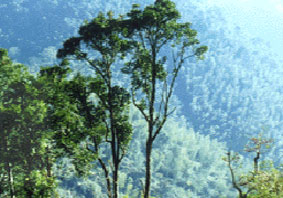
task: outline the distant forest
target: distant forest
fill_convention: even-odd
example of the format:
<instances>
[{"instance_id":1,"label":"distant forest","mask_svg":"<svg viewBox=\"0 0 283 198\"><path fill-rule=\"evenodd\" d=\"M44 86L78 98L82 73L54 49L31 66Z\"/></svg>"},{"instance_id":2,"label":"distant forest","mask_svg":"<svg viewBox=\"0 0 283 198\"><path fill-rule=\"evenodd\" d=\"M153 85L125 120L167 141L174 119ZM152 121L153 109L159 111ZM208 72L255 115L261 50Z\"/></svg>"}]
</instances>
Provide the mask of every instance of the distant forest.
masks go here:
<instances>
[{"instance_id":1,"label":"distant forest","mask_svg":"<svg viewBox=\"0 0 283 198\"><path fill-rule=\"evenodd\" d=\"M21 41L14 38L18 33L6 27L11 36L5 35L5 28L0 28L0 75L0 197L19 198L184 198L278 198L283 197L282 127L282 96L279 63L265 52L259 51L267 48L259 41L249 41L240 35L234 40L227 35L228 28L217 27L216 15L214 10L201 11L196 4L184 4L185 8L194 13L189 17L171 0L157 0L140 4L123 5L122 1L110 1L89 5L86 0L77 5L72 1L66 4L62 1L45 0L43 4L17 1L0 6L5 22L11 20L2 8L15 8L11 12L21 13L40 26L39 20L53 19L58 22L54 35L50 29L42 29L42 35L34 35L35 41L26 38ZM74 17L61 19L59 15L48 16L26 15L34 9L44 9L44 3L51 14L60 7L72 9ZM44 46L46 42L61 41L57 44L44 48L42 53L37 56L32 45ZM117 13L108 8L118 7L125 7ZM88 13L90 8L97 11L95 17ZM59 24L59 20L64 20L70 26ZM64 33L72 27L76 32ZM13 39L17 47L10 47ZM253 43L245 47L240 43ZM85 9L85 14L79 13L80 9ZM28 53L19 49L31 49ZM15 25L21 21L13 19ZM17 56L23 63L18 63Z\"/></svg>"}]
</instances>

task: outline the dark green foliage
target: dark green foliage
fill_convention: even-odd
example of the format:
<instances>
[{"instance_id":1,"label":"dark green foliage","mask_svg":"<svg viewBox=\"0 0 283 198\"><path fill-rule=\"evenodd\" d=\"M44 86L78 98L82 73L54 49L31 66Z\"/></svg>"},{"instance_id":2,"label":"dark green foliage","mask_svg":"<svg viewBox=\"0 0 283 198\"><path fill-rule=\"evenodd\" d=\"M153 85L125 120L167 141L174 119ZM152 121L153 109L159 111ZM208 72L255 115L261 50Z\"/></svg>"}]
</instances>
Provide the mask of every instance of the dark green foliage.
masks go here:
<instances>
[{"instance_id":1,"label":"dark green foliage","mask_svg":"<svg viewBox=\"0 0 283 198\"><path fill-rule=\"evenodd\" d=\"M1 49L0 66L0 142L0 166L2 167L0 172L1 178L1 194L9 194L10 197L46 197L55 196L55 192L56 182L51 174L51 167L54 162L50 157L49 147L46 142L50 134L46 129L44 122L47 115L47 105L44 100L39 89L41 87L39 82L35 77L28 73L25 66L18 64L13 64L9 58L6 50Z\"/></svg>"},{"instance_id":2,"label":"dark green foliage","mask_svg":"<svg viewBox=\"0 0 283 198\"><path fill-rule=\"evenodd\" d=\"M65 41L63 49L58 50L57 57L62 58L67 56L79 60L83 60L90 67L94 70L96 74L95 78L88 77L84 78L78 75L74 79L71 83L69 90L73 93L72 97L76 100L78 110L84 119L84 125L87 131L85 137L79 140L86 141L85 145L86 152L90 152L98 156L98 160L102 169L104 170L107 187L107 191L108 197L118 197L118 179L119 165L125 154L131 137L132 129L128 119L128 108L130 96L126 89L114 84L112 78L113 67L118 58L122 58L126 56L126 52L130 50L131 44L126 40L121 38L122 33L121 18L114 19L110 11L106 17L101 13L91 21L83 24L78 32L80 36L71 38ZM110 172L110 164L99 156L100 143L109 143L111 154L111 160L114 168ZM109 174L111 174L113 180L111 185ZM91 101L89 101L91 94L95 94Z\"/></svg>"},{"instance_id":3,"label":"dark green foliage","mask_svg":"<svg viewBox=\"0 0 283 198\"><path fill-rule=\"evenodd\" d=\"M57 150L59 155L63 155L63 150L68 154L72 154L77 143L79 143L78 134L83 134L83 128L82 121L75 103L73 103L73 98L68 95L66 88L69 82L65 79L70 72L71 71L67 68L56 66L53 67L46 67L41 69L39 78L42 84L41 90L44 97L45 101L48 105L48 114L45 119L45 123L48 130L52 130L52 140L56 145L59 150ZM73 132L76 131L76 133Z\"/></svg>"}]
</instances>

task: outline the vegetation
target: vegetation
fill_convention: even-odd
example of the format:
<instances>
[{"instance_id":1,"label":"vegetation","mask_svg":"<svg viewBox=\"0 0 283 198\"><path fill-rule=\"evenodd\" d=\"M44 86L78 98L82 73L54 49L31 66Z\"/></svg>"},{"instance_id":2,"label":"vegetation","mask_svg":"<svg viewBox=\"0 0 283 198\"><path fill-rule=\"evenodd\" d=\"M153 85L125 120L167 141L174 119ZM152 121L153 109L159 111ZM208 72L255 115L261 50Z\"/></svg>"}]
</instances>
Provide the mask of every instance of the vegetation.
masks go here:
<instances>
[{"instance_id":1,"label":"vegetation","mask_svg":"<svg viewBox=\"0 0 283 198\"><path fill-rule=\"evenodd\" d=\"M235 171L232 165L234 163L238 163L239 159L240 159L237 153L232 155L230 151L227 154L227 158L223 158L228 164L229 169L231 174L232 183L233 187L237 190L240 198L256 198L271 197L269 198L277 197L281 197L283 190L283 178L282 171L273 167L273 162L263 161L262 166L262 170L259 169L259 161L261 156L265 149L270 148L271 140L263 139L260 135L259 138L251 138L251 146L247 145L245 149L246 152L253 152L257 155L253 159L253 170L246 174L242 174L237 181ZM243 191L246 189L246 192Z\"/></svg>"},{"instance_id":2,"label":"vegetation","mask_svg":"<svg viewBox=\"0 0 283 198\"><path fill-rule=\"evenodd\" d=\"M146 7L144 10L140 10L137 5L133 4L133 9L128 14L129 20L125 21L129 28L126 31L126 37L130 39L134 44L133 55L131 60L125 66L122 71L131 76L131 94L133 104L139 109L147 123L148 134L146 140L146 154L144 198L148 198L150 194L151 174L151 158L153 142L160 133L168 117L174 110L169 109L169 103L173 90L176 78L181 68L187 59L195 56L201 59L208 48L204 46L198 47L199 42L196 38L197 32L190 28L191 23L178 23L177 20L181 17L172 1L164 0L160 1L155 1L154 5ZM161 56L161 52L170 46L172 51L167 53L172 53L169 61L169 55L165 56ZM158 87L162 87L161 93L158 93ZM192 49L190 54L186 51ZM166 64L168 69L164 68ZM170 72L169 68L173 69ZM168 67L170 63L172 66Z\"/></svg>"},{"instance_id":3,"label":"vegetation","mask_svg":"<svg viewBox=\"0 0 283 198\"><path fill-rule=\"evenodd\" d=\"M64 48L58 51L58 58L72 56L79 60L84 60L88 65L95 69L96 74L100 79L102 85L97 89L105 90L105 93L98 93L101 104L107 112L101 116L110 115L105 120L105 130L110 130L105 133L105 140L111 144L112 162L114 166L113 177L113 189L112 193L116 198L118 195L118 173L119 165L125 153L125 145L129 141L130 129L126 123L121 125L117 120L121 121L119 113L124 111L120 107L122 107L128 102L127 93L123 88L116 86L112 86L112 70L111 66L116 62L119 57L123 59L126 56L130 56L130 61L123 67L122 71L132 77L131 90L132 102L141 112L148 124L148 136L146 142L146 163L144 197L148 198L150 193L151 173L151 155L153 142L162 129L167 117L172 113L168 106L173 90L176 78L180 69L187 59L195 56L202 59L207 47L204 46L193 49L191 54L187 54L187 50L200 43L196 38L197 32L190 28L190 23L177 23L180 16L174 5L171 1L156 1L154 5L146 7L142 12L135 3L131 12L127 14L128 18L119 17L121 18L114 19L111 12L107 13L108 19L101 13L89 23L87 22L80 28L79 32L80 36L68 39L64 44ZM172 72L166 71L164 65L168 63L166 56L160 57L160 52L167 46L172 46L172 51L171 64L173 65ZM107 182L108 196L111 197L110 184L108 177L108 170L105 165L105 163L100 160L101 165L104 169ZM90 58L88 50L91 49L98 53L95 58ZM158 85L163 86L161 97L157 98ZM82 43L86 44L86 47L81 47ZM113 102L117 99L121 101ZM117 103L116 108L113 103ZM160 107L156 111L156 106Z\"/></svg>"},{"instance_id":4,"label":"vegetation","mask_svg":"<svg viewBox=\"0 0 283 198\"><path fill-rule=\"evenodd\" d=\"M156 0L155 3L142 9L136 3L125 16L115 17L112 12L102 13L90 21L85 21L80 28L77 36L66 40L62 49L58 50L57 57L62 59L61 64L42 68L37 75L31 75L23 64L14 64L8 56L7 50L0 49L0 196L15 198L58 197L58 179L54 170L59 161L69 159L77 174L75 179L87 176L97 179L99 170L94 165L98 165L104 173L105 185L87 187L83 185L81 189L92 188L89 196L97 196L94 192L98 188L109 197L141 197L145 198L163 196L164 189L175 188L165 196L172 197L180 194L195 198L203 188L211 187L209 195L218 193L221 188L215 183L215 178L220 177L215 167L211 167L212 162L221 167L221 160L214 159L221 151L220 144L210 144L210 138L201 138L193 132L188 132L186 127L175 126L173 120L168 125L169 116L174 114L175 108L169 105L173 98L173 92L180 70L191 61L202 60L207 50L207 46L200 46L196 31L191 28L191 24L187 22L181 23L181 17L173 2L168 0ZM247 147L245 151L257 154L253 159L253 172L243 173L238 177L233 166L239 161L238 156L228 152L226 159L231 174L233 187L237 190L240 198L249 198L278 197L282 196L283 188L282 169L273 167L273 163L260 165L259 161L265 144L269 145L272 141L260 138L252 138L252 146ZM84 75L70 71L68 59L80 63L94 71L93 75ZM192 176L194 171L206 171L205 175L208 181L203 181ZM141 189L133 189L132 177L141 177ZM139 155L145 154L144 162L137 156L135 162L127 160L127 155ZM115 74L129 78L128 82L118 83ZM175 147L168 144L169 137L175 136L178 132L178 137L171 139ZM135 108L139 113L131 117L130 108ZM134 130L138 131L139 141L133 135ZM141 138L146 143L142 146L139 145ZM128 167L136 170L126 173ZM134 143L136 147L129 147L132 140ZM138 163L146 163L141 166L132 166ZM170 159L161 165L162 159ZM122 194L118 188L122 186L124 190ZM143 119L132 118L139 115ZM204 164L197 163L200 159ZM129 154L129 149L135 150ZM139 152L143 149L144 153Z\"/></svg>"},{"instance_id":5,"label":"vegetation","mask_svg":"<svg viewBox=\"0 0 283 198\"><path fill-rule=\"evenodd\" d=\"M96 78L91 80L91 82L85 82L82 77L77 76L76 80L71 83L70 88L73 92L73 96L80 102L80 112L84 114L86 122L85 127L89 130L85 138L87 151L97 155L99 154L99 145L104 142L110 144L111 156L111 165L106 158L104 161L99 155L98 160L105 173L105 177L107 185L108 198L118 197L118 189L119 167L122 160L127 150L127 146L130 140L132 131L130 123L128 121L128 108L130 96L126 89L113 83L113 66L119 57L121 59L130 48L130 43L119 38L123 30L120 25L121 20L113 18L110 11L107 18L101 13L89 23L87 22L80 28L79 32L80 36L68 39L64 44L64 48L58 51L58 57L61 58L68 56L85 62L85 64L95 70ZM91 93L95 94L97 105L89 104L88 101ZM83 43L88 47L80 47ZM112 180L108 177L111 172ZM88 160L87 155L82 157ZM96 55L91 56L92 52ZM112 170L109 169L112 165Z\"/></svg>"},{"instance_id":6,"label":"vegetation","mask_svg":"<svg viewBox=\"0 0 283 198\"><path fill-rule=\"evenodd\" d=\"M8 193L11 198L18 197L46 197L55 196L55 190L56 184L55 179L51 173L51 167L55 160L51 153L50 146L48 142L51 135L46 126L45 119L48 113L48 107L43 98L40 91L41 83L35 77L28 73L26 67L20 64L13 64L9 58L6 50L0 49L0 76L1 92L0 107L0 153L1 181L0 194L4 195Z\"/></svg>"}]
</instances>

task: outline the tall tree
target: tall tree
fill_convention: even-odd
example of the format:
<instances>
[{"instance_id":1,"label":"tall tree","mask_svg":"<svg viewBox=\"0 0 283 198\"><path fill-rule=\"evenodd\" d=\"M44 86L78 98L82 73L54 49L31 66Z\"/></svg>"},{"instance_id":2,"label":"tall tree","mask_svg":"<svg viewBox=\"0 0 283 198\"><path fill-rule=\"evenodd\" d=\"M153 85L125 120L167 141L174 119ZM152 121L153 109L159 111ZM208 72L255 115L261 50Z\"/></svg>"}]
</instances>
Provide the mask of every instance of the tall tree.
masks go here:
<instances>
[{"instance_id":1,"label":"tall tree","mask_svg":"<svg viewBox=\"0 0 283 198\"><path fill-rule=\"evenodd\" d=\"M183 23L179 22L180 18L180 14L176 9L175 4L169 0L158 0L152 5L148 6L141 10L137 4L134 4L132 9L128 14L128 19L123 22L125 33L125 37L134 44L134 51L131 61L124 67L122 71L131 76L131 91L133 104L139 109L147 123L148 133L146 141L146 168L145 179L144 198L149 198L150 193L151 173L151 155L153 143L156 138L160 133L168 117L174 110L169 108L169 102L172 95L176 79L182 66L186 63L187 59L195 57L199 59L203 59L203 54L207 51L207 46L199 46L199 42L197 38L197 32L190 28L191 24L187 22Z\"/></svg>"},{"instance_id":2,"label":"tall tree","mask_svg":"<svg viewBox=\"0 0 283 198\"><path fill-rule=\"evenodd\" d=\"M106 17L101 13L95 18L89 22L85 21L84 25L80 26L79 35L81 36L70 38L64 42L64 48L59 50L57 56L60 58L68 57L83 61L87 67L94 69L96 76L89 81L85 81L82 77L78 76L74 79L73 84L70 89L73 89L74 96L79 102L80 113L82 112L86 122L85 125L88 130L86 149L96 155L99 153L99 147L102 142L108 143L110 145L112 165L100 157L97 158L101 166L104 171L107 185L108 197L113 197L117 198L119 193L118 190L119 166L126 152L128 143L129 143L132 131L131 126L128 121L128 116L127 109L129 104L130 96L128 92L123 88L113 83L113 73L115 64L119 59L124 57L126 53L130 48L129 42L120 38L123 31L120 26L121 18L115 19L109 11ZM95 93L98 105L91 105L88 100L91 93ZM104 136L103 140L93 132L96 131ZM112 174L112 185L110 179L108 174ZM111 165L114 170L110 172Z\"/></svg>"}]
</instances>

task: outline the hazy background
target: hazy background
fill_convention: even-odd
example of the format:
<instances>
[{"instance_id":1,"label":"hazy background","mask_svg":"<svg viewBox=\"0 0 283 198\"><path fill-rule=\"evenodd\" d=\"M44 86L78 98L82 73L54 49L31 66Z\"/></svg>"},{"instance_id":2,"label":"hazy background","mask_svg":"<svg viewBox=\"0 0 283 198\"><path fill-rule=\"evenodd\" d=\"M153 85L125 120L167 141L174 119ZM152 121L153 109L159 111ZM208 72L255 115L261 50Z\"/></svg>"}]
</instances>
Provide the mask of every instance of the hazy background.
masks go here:
<instances>
[{"instance_id":1,"label":"hazy background","mask_svg":"<svg viewBox=\"0 0 283 198\"><path fill-rule=\"evenodd\" d=\"M164 129L165 133L155 144L156 152L169 150L166 156L154 155L156 160L155 169L162 170L162 177L158 174L153 177L166 180L170 178L170 184L172 188L165 197L177 197L177 185L182 189L200 182L209 176L215 180L218 192L224 191L225 186L231 186L227 181L227 172L220 173L223 163L219 163L222 153L228 148L238 151L242 151L243 146L249 138L262 132L265 137L274 139L274 146L266 157L271 158L278 163L283 159L283 34L283 0L179 0L175 2L182 16L182 21L190 21L198 32L198 36L202 44L207 45L209 50L204 61L194 62L187 62L178 79L174 99L170 105L178 106L178 111L171 121L171 125ZM56 58L56 50L61 47L64 40L75 35L83 20L95 17L99 11L105 12L112 9L116 14L124 13L130 9L132 3L138 3L144 6L153 3L153 0L136 1L122 0L37 0L0 0L0 47L9 49L10 56L16 61L27 64L31 71L37 71L41 65L51 65L59 62ZM126 177L129 172L134 173L128 177L136 178L141 177L143 173L133 167L143 167L142 152L142 144L136 141L143 138L138 134L139 125L136 121L136 130L131 146L136 151L128 155L129 162L124 171ZM193 192L195 197L205 197L217 193L212 191L209 182L197 190L197 186L186 188ZM169 153L175 150L180 156L174 160L183 166L171 166L173 160ZM171 180L181 180L185 178L195 178L194 182L181 184L172 183ZM177 174L186 170L191 170L186 176ZM209 167L204 160L209 158L213 168ZM187 164L183 164L185 156L189 160ZM158 193L158 182L153 185ZM157 164L161 159L165 160L163 164ZM168 140L168 146L161 144ZM74 182L74 177L69 180Z\"/></svg>"}]
</instances>

